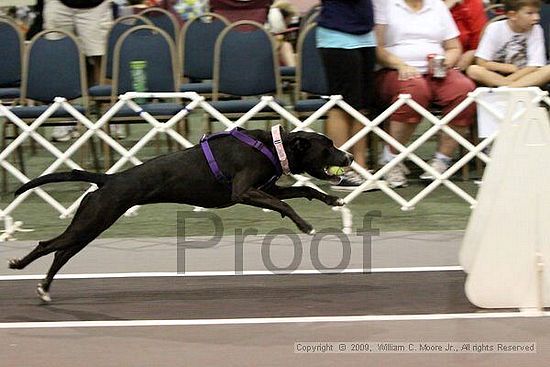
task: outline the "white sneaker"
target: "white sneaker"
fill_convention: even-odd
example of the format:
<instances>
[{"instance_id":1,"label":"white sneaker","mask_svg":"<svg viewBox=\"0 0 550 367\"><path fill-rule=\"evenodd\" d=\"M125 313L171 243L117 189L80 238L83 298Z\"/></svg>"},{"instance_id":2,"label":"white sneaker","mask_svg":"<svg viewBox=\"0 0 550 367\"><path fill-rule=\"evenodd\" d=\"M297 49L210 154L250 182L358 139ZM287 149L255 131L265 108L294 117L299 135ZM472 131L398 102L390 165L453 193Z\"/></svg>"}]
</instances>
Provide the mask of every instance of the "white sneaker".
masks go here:
<instances>
[{"instance_id":1,"label":"white sneaker","mask_svg":"<svg viewBox=\"0 0 550 367\"><path fill-rule=\"evenodd\" d=\"M347 171L342 175L338 184L331 185L331 189L335 191L348 191L350 192L356 189L366 181L366 179L355 171ZM377 190L379 186L373 181L368 184L362 191L364 192L368 191Z\"/></svg>"},{"instance_id":2,"label":"white sneaker","mask_svg":"<svg viewBox=\"0 0 550 367\"><path fill-rule=\"evenodd\" d=\"M410 173L410 172L403 162L400 162L393 167L385 174L385 178L388 184L392 188L404 187L408 186L406 175Z\"/></svg>"},{"instance_id":3,"label":"white sneaker","mask_svg":"<svg viewBox=\"0 0 550 367\"><path fill-rule=\"evenodd\" d=\"M430 160L429 164L434 170L440 174L443 174L449 167L446 163L439 159L435 158L431 160ZM435 178L432 174L428 172L425 172L419 176L420 179L425 180L435 180Z\"/></svg>"},{"instance_id":4,"label":"white sneaker","mask_svg":"<svg viewBox=\"0 0 550 367\"><path fill-rule=\"evenodd\" d=\"M73 127L71 126L55 126L51 135L51 140L55 142L65 142L70 140L73 129Z\"/></svg>"}]
</instances>

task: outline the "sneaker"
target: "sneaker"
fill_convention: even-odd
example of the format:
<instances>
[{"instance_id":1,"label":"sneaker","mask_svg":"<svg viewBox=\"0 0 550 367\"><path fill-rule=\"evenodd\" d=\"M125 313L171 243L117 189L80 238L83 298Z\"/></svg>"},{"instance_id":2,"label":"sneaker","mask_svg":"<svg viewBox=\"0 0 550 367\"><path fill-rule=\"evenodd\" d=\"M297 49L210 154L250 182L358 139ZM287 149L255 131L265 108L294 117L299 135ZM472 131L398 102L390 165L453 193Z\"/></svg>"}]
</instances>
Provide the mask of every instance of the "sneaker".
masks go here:
<instances>
[{"instance_id":1,"label":"sneaker","mask_svg":"<svg viewBox=\"0 0 550 367\"><path fill-rule=\"evenodd\" d=\"M433 158L435 159L430 160L429 164L434 170L440 174L444 173L449 167L446 163L439 159ZM435 178L432 174L428 172L425 172L419 176L420 179L425 180L435 180Z\"/></svg>"},{"instance_id":2,"label":"sneaker","mask_svg":"<svg viewBox=\"0 0 550 367\"><path fill-rule=\"evenodd\" d=\"M388 184L391 188L406 187L408 186L406 175L410 173L410 172L403 162L400 162L390 169L385 175L385 179Z\"/></svg>"},{"instance_id":3,"label":"sneaker","mask_svg":"<svg viewBox=\"0 0 550 367\"><path fill-rule=\"evenodd\" d=\"M340 183L333 185L331 185L331 189L335 191L353 191L356 189L366 181L366 179L355 171L346 171L340 178ZM374 190L378 190L378 185L373 181L368 184L363 190L363 192Z\"/></svg>"},{"instance_id":4,"label":"sneaker","mask_svg":"<svg viewBox=\"0 0 550 367\"><path fill-rule=\"evenodd\" d=\"M55 142L65 142L70 140L73 129L73 127L69 126L55 126L51 135L51 140Z\"/></svg>"}]
</instances>

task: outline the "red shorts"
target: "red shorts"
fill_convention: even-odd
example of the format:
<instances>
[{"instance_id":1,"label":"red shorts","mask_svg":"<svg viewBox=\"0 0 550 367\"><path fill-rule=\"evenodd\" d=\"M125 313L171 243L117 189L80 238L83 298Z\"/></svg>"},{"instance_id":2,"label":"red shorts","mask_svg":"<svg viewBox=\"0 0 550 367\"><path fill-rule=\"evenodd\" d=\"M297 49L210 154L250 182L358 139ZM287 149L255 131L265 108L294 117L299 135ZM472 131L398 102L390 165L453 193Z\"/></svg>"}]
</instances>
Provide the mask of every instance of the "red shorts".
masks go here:
<instances>
[{"instance_id":1,"label":"red shorts","mask_svg":"<svg viewBox=\"0 0 550 367\"><path fill-rule=\"evenodd\" d=\"M442 112L446 114L451 111L467 97L467 93L473 91L476 87L473 81L457 70L452 69L448 70L446 77L442 79L432 78L428 76L424 76L404 81L398 80L398 71L390 69L384 69L376 72L376 85L377 97L380 103L384 106L388 106L397 101L399 94L410 94L413 100L425 108L433 104L442 108ZM391 116L391 120L400 122L417 124L422 120L422 116L406 105L400 108ZM476 111L476 106L474 102L453 119L450 123L457 126L469 126L474 122Z\"/></svg>"}]
</instances>

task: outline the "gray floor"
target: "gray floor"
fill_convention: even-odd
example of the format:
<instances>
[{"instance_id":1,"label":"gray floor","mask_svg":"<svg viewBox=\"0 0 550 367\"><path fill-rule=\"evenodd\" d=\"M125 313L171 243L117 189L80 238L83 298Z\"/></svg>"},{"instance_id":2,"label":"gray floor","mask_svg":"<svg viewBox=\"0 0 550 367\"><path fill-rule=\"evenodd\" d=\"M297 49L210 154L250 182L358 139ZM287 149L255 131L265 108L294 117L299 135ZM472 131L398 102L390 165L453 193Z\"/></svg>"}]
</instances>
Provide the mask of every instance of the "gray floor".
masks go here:
<instances>
[{"instance_id":1,"label":"gray floor","mask_svg":"<svg viewBox=\"0 0 550 367\"><path fill-rule=\"evenodd\" d=\"M455 307L464 303L460 281L463 275L456 272L372 274L364 289L356 281L362 274L231 277L131 279L73 280L58 280L53 289L54 302L48 306L39 305L34 295L34 280L1 280L3 318L0 327L0 353L3 366L309 366L547 366L550 355L550 317L523 317L460 319L451 316L426 320L338 321L185 326L25 328L10 328L6 322L48 320L99 320L105 315L121 320L131 320L132 316L157 320L176 317L180 306L182 319L190 317L277 317L294 312L289 316L371 314L375 304L379 314L393 316L396 310L403 310L402 314L418 314L419 297ZM350 259L348 268L376 268L457 266L457 255L463 232L389 233L373 238L371 246L358 237L350 238ZM64 273L169 272L182 271L175 239L171 238L148 239L106 239L96 241L64 267ZM474 353L462 354L395 354L294 354L294 343L299 342L463 342L467 343L536 342L537 354ZM239 249L238 239L224 238L223 242L212 248L186 250L186 271L235 271L235 248ZM297 247L303 249L299 269L311 269L311 237L301 237L297 245L282 236L270 244L270 260L281 268L291 263ZM242 261L244 270L266 270L266 261L261 254L263 237L250 237L244 243ZM321 243L318 257L326 267L340 263L343 245L333 237L326 237ZM0 261L23 255L34 247L34 243L10 242L0 244ZM2 267L0 275L43 274L52 258L34 264L20 273ZM192 295L204 301L181 303L179 297ZM458 312L486 313L471 306ZM363 256L364 248L372 255L366 265ZM300 297L300 293L315 293L315 297ZM206 313L217 306L216 314Z\"/></svg>"}]
</instances>

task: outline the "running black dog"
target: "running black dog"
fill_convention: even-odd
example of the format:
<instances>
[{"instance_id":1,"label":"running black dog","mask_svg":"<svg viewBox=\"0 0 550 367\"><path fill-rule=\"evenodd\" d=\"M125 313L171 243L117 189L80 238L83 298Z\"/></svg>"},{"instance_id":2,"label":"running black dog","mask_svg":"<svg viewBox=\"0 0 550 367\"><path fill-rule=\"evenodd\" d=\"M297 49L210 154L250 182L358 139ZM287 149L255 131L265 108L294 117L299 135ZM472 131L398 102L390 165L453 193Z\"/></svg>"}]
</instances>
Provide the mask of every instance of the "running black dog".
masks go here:
<instances>
[{"instance_id":1,"label":"running black dog","mask_svg":"<svg viewBox=\"0 0 550 367\"><path fill-rule=\"evenodd\" d=\"M283 132L278 136L262 130L247 130L235 129L231 133L221 134L188 149L160 156L123 172L109 175L76 170L45 175L32 180L20 187L14 194L18 195L28 190L47 183L70 181L82 181L94 183L99 188L84 197L71 223L63 233L54 239L39 242L38 246L23 258L9 260L9 268L22 269L40 257L55 252L55 257L46 277L38 286L38 294L43 301L51 301L48 292L54 276L67 261L108 228L132 206L156 203L178 203L210 208L221 208L240 203L276 211L292 220L303 233L314 234L314 228L303 219L287 204L280 200L301 197L311 200L317 199L331 206L344 205L342 200L308 187L282 187L274 185L286 166L294 174L306 173L316 178L326 180L331 179L328 166L349 166L353 160L351 155L336 148L330 139L321 134L303 131L287 133Z\"/></svg>"}]
</instances>

